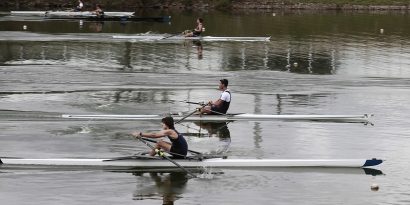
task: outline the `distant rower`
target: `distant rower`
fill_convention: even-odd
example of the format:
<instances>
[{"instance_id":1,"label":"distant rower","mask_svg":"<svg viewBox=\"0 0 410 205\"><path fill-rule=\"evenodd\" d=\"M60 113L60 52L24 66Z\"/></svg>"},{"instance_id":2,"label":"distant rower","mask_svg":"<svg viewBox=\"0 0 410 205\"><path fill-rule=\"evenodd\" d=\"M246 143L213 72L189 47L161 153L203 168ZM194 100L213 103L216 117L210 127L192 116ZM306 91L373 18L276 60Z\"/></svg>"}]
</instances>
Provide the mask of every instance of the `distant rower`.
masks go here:
<instances>
[{"instance_id":1,"label":"distant rower","mask_svg":"<svg viewBox=\"0 0 410 205\"><path fill-rule=\"evenodd\" d=\"M103 17L104 16L104 12L101 6L102 5L96 4L96 7L94 11L92 12L95 14L100 17Z\"/></svg>"},{"instance_id":2,"label":"distant rower","mask_svg":"<svg viewBox=\"0 0 410 205\"><path fill-rule=\"evenodd\" d=\"M141 136L141 137L154 138L168 137L171 142L171 144L167 142L162 140L158 141L155 147L155 149L162 149L166 151L171 153L171 155L175 158L183 158L187 155L188 149L188 145L185 139L182 134L181 134L177 131L176 130L174 126L174 121L172 117L166 117L162 119L162 126L163 130L156 133L149 133L133 132L132 135L136 137ZM155 150L151 150L150 154L151 156L155 156L156 152Z\"/></svg>"},{"instance_id":3,"label":"distant rower","mask_svg":"<svg viewBox=\"0 0 410 205\"><path fill-rule=\"evenodd\" d=\"M84 5L82 1L80 0L78 2L78 3L77 7L73 10L76 12L81 12L83 9Z\"/></svg>"},{"instance_id":4,"label":"distant rower","mask_svg":"<svg viewBox=\"0 0 410 205\"><path fill-rule=\"evenodd\" d=\"M191 31L189 30L185 31L184 33L185 37L196 37L201 35L201 34L205 29L203 24L203 20L202 18L198 18L196 22L197 22L197 25L195 29Z\"/></svg>"},{"instance_id":5,"label":"distant rower","mask_svg":"<svg viewBox=\"0 0 410 205\"><path fill-rule=\"evenodd\" d=\"M219 85L219 90L223 91L222 92L220 98L216 101L215 102L209 101L208 105L201 109L201 113L211 114L218 115L226 114L229 108L231 101L231 94L229 90L228 89L228 80L226 79L221 79Z\"/></svg>"}]
</instances>

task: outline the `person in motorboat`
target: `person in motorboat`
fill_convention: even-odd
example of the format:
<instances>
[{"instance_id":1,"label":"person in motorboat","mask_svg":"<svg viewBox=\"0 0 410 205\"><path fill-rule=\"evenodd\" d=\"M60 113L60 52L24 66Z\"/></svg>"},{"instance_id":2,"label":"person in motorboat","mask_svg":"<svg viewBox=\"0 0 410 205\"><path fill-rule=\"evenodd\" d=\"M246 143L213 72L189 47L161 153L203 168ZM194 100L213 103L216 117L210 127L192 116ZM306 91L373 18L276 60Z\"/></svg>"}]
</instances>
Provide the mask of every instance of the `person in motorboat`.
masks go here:
<instances>
[{"instance_id":1,"label":"person in motorboat","mask_svg":"<svg viewBox=\"0 0 410 205\"><path fill-rule=\"evenodd\" d=\"M203 24L204 20L202 18L198 18L196 22L197 22L197 25L195 29L191 31L192 30L188 30L184 32L183 31L183 35L186 37L197 37L201 35L201 33L205 31L205 28Z\"/></svg>"},{"instance_id":2,"label":"person in motorboat","mask_svg":"<svg viewBox=\"0 0 410 205\"><path fill-rule=\"evenodd\" d=\"M171 154L174 158L179 159L183 159L187 155L188 149L188 145L185 139L182 134L177 131L174 126L174 121L172 117L166 117L161 120L162 122L162 130L158 132L154 133L150 133L134 132L131 134L135 137L155 138L168 137L171 143L162 140L158 141L154 148L150 153L151 156L155 156L157 153L155 149L161 149Z\"/></svg>"},{"instance_id":3,"label":"person in motorboat","mask_svg":"<svg viewBox=\"0 0 410 205\"><path fill-rule=\"evenodd\" d=\"M229 108L231 101L231 93L229 89L228 88L228 80L226 79L221 79L219 83L219 85L218 89L222 91L219 99L215 101L209 101L207 105L202 108L201 107L200 114L205 114L222 115L226 114Z\"/></svg>"}]
</instances>

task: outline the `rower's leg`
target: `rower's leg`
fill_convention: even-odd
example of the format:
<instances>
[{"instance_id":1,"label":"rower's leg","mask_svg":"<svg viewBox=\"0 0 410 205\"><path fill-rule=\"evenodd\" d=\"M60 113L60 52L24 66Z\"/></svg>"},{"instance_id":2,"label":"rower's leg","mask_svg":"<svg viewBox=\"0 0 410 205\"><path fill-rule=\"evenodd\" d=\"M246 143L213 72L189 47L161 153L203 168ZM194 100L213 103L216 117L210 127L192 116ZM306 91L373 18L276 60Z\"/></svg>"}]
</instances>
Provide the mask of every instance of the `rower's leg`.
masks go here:
<instances>
[{"instance_id":1,"label":"rower's leg","mask_svg":"<svg viewBox=\"0 0 410 205\"><path fill-rule=\"evenodd\" d=\"M201 109L201 114L205 114L203 113L207 114L211 114L211 106L206 106Z\"/></svg>"},{"instance_id":2,"label":"rower's leg","mask_svg":"<svg viewBox=\"0 0 410 205\"><path fill-rule=\"evenodd\" d=\"M159 141L157 144L161 149L166 151L169 152L171 148L171 144L165 141Z\"/></svg>"},{"instance_id":3,"label":"rower's leg","mask_svg":"<svg viewBox=\"0 0 410 205\"><path fill-rule=\"evenodd\" d=\"M160 149L159 143L157 143L154 148L154 149L151 150L149 154L151 156L155 156L156 154L155 148L156 149Z\"/></svg>"}]
</instances>

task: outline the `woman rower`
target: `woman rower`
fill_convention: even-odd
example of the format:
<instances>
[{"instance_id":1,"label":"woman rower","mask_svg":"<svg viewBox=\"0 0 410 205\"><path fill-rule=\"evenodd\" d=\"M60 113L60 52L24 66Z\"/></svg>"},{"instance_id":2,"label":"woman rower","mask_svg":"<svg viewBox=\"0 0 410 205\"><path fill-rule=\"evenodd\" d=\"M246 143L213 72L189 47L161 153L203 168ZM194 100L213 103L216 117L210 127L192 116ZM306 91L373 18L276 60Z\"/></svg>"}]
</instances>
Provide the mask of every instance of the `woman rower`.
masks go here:
<instances>
[{"instance_id":1,"label":"woman rower","mask_svg":"<svg viewBox=\"0 0 410 205\"><path fill-rule=\"evenodd\" d=\"M196 22L197 22L197 27L192 31L188 30L184 32L184 36L187 37L196 37L200 36L203 31L205 31L204 25L203 24L203 20L202 18L198 18Z\"/></svg>"},{"instance_id":2,"label":"woman rower","mask_svg":"<svg viewBox=\"0 0 410 205\"><path fill-rule=\"evenodd\" d=\"M135 137L158 138L164 137L168 137L171 142L171 143L162 140L158 141L155 147L150 153L151 156L155 156L157 154L155 149L161 149L166 150L164 151L168 152L175 158L183 159L187 155L188 149L188 145L185 139L182 134L175 130L174 123L174 121L172 117L166 117L162 119L162 130L156 133L150 133L134 132L131 134Z\"/></svg>"},{"instance_id":3,"label":"woman rower","mask_svg":"<svg viewBox=\"0 0 410 205\"><path fill-rule=\"evenodd\" d=\"M104 12L101 6L102 5L96 4L96 7L94 11L92 11L93 13L94 14L98 16L99 17L103 17L104 16Z\"/></svg>"}]
</instances>

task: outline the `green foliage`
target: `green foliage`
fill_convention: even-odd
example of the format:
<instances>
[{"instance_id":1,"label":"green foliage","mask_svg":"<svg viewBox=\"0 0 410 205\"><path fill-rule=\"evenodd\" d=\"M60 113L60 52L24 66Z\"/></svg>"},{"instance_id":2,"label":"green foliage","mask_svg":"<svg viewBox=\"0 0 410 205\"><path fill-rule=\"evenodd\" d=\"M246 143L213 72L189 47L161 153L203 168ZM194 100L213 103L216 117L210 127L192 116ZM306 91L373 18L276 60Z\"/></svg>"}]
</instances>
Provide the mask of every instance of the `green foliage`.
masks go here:
<instances>
[{"instance_id":1,"label":"green foliage","mask_svg":"<svg viewBox=\"0 0 410 205\"><path fill-rule=\"evenodd\" d=\"M291 4L298 3L314 3L329 4L348 5L409 5L410 1L406 0L284 0L284 2L291 3Z\"/></svg>"},{"instance_id":2,"label":"green foliage","mask_svg":"<svg viewBox=\"0 0 410 205\"><path fill-rule=\"evenodd\" d=\"M226 10L231 8L232 4L232 1L234 0L215 0L214 2L215 8L219 9L220 10Z\"/></svg>"}]
</instances>

